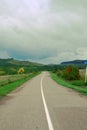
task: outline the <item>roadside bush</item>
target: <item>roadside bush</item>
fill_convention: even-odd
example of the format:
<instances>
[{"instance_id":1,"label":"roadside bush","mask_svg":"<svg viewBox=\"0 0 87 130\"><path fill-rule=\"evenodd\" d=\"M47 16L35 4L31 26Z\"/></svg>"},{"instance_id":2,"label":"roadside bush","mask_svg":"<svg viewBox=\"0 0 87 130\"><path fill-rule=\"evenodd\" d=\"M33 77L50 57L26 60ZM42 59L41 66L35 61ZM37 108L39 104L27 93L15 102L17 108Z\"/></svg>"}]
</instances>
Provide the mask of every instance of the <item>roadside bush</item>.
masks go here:
<instances>
[{"instance_id":1,"label":"roadside bush","mask_svg":"<svg viewBox=\"0 0 87 130\"><path fill-rule=\"evenodd\" d=\"M56 74L57 74L58 70L56 69L55 68L52 72Z\"/></svg>"},{"instance_id":2,"label":"roadside bush","mask_svg":"<svg viewBox=\"0 0 87 130\"><path fill-rule=\"evenodd\" d=\"M58 75L56 76L63 77L63 72L60 70L58 70L56 74Z\"/></svg>"},{"instance_id":3,"label":"roadside bush","mask_svg":"<svg viewBox=\"0 0 87 130\"><path fill-rule=\"evenodd\" d=\"M68 66L63 72L63 78L67 80L71 80L69 81L74 80L79 80L80 79L80 75L79 70L76 66L72 65Z\"/></svg>"}]
</instances>

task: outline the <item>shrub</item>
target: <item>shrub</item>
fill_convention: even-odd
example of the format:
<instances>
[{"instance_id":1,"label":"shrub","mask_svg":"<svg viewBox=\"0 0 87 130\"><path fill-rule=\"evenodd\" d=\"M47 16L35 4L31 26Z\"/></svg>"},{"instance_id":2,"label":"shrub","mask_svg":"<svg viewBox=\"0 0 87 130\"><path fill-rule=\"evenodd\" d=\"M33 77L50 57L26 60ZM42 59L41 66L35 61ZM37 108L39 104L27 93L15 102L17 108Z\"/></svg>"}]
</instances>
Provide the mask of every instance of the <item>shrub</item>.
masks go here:
<instances>
[{"instance_id":1,"label":"shrub","mask_svg":"<svg viewBox=\"0 0 87 130\"><path fill-rule=\"evenodd\" d=\"M63 77L63 72L60 70L58 70L56 74L58 75L56 76Z\"/></svg>"},{"instance_id":2,"label":"shrub","mask_svg":"<svg viewBox=\"0 0 87 130\"><path fill-rule=\"evenodd\" d=\"M80 75L79 70L76 66L72 65L68 66L63 72L63 78L65 78L67 80L76 80L80 79Z\"/></svg>"}]
</instances>

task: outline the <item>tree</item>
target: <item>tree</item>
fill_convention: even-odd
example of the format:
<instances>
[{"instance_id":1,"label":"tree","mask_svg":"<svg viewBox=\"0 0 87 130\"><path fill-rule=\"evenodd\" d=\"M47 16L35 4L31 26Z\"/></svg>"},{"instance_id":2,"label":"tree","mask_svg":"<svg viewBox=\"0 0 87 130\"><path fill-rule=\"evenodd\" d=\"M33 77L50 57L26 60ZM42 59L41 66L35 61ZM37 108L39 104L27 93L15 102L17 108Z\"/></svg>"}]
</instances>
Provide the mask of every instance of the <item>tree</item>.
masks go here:
<instances>
[{"instance_id":1,"label":"tree","mask_svg":"<svg viewBox=\"0 0 87 130\"><path fill-rule=\"evenodd\" d=\"M80 75L79 70L76 66L72 65L68 66L63 72L63 77L68 80L76 80L80 79Z\"/></svg>"},{"instance_id":2,"label":"tree","mask_svg":"<svg viewBox=\"0 0 87 130\"><path fill-rule=\"evenodd\" d=\"M25 71L23 67L21 67L20 69L19 67L18 74L21 74L25 72L23 71Z\"/></svg>"}]
</instances>

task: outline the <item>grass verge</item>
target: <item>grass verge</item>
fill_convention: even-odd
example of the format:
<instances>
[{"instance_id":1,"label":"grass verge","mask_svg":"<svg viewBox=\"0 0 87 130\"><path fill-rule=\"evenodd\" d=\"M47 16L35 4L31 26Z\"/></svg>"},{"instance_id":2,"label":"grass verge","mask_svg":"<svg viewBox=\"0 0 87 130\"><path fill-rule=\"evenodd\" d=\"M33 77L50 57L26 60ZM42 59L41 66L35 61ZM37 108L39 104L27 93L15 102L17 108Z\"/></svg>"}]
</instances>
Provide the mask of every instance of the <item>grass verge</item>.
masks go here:
<instances>
[{"instance_id":1,"label":"grass verge","mask_svg":"<svg viewBox=\"0 0 87 130\"><path fill-rule=\"evenodd\" d=\"M84 87L73 85L67 82L61 78L59 77L55 74L51 72L50 74L51 74L52 79L56 81L57 83L64 86L75 90L83 94L87 95L87 88L85 87Z\"/></svg>"},{"instance_id":2,"label":"grass verge","mask_svg":"<svg viewBox=\"0 0 87 130\"><path fill-rule=\"evenodd\" d=\"M28 80L29 80L39 74L41 73L35 73L33 74L32 74L27 77L17 80L14 82L8 84L0 88L0 97L5 96L9 93L14 90Z\"/></svg>"}]
</instances>

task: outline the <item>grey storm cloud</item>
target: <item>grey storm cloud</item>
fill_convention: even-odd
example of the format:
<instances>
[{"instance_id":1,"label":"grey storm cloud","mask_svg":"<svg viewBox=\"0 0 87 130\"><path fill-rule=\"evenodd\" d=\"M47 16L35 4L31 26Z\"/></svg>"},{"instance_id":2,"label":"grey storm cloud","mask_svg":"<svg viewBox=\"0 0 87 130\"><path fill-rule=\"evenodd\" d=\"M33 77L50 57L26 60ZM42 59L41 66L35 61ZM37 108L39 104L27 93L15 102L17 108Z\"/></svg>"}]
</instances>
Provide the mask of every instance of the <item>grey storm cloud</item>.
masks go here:
<instances>
[{"instance_id":1,"label":"grey storm cloud","mask_svg":"<svg viewBox=\"0 0 87 130\"><path fill-rule=\"evenodd\" d=\"M1 0L0 3L0 58L6 58L11 57L19 59L23 59L28 60L35 61L43 63L59 63L62 61L78 59L87 59L87 25L87 1L85 0L70 0L72 1L66 0L35 0Z\"/></svg>"}]
</instances>

